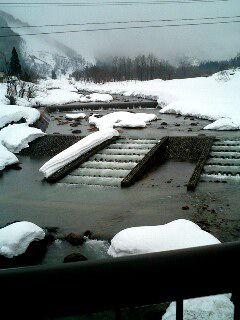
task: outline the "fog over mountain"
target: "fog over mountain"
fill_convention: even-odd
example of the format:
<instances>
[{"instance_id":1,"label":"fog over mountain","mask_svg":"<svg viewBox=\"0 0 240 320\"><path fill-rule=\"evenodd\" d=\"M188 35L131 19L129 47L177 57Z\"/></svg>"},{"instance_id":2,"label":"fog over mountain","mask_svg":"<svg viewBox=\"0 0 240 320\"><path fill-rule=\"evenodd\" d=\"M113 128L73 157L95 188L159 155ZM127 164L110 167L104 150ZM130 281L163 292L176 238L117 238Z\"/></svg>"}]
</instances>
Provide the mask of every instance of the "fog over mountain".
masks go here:
<instances>
[{"instance_id":1,"label":"fog over mountain","mask_svg":"<svg viewBox=\"0 0 240 320\"><path fill-rule=\"evenodd\" d=\"M158 28L89 32L60 34L50 36L24 37L25 43L29 50L36 48L40 45L40 51L49 51L49 46L56 49L55 53L65 56L72 57L79 54L89 61L95 61L95 58L102 58L117 55L123 55L132 57L138 54L146 54L150 52L160 58L175 63L182 57L193 57L198 61L227 59L236 55L240 50L240 23L226 24L176 27L170 28ZM0 0L0 9L13 15L15 20L8 19L8 25L22 23L15 19L19 19L31 25L78 23L119 21L155 19L175 19L240 15L240 0L187 3L183 4L170 3L163 5L151 5L113 6L82 6L76 7L48 6L11 7L2 5ZM69 30L93 29L98 26L70 26L68 27L47 27L39 29L46 32ZM34 29L21 30L21 33L40 30ZM163 22L147 23L154 25L164 24ZM107 28L120 25L103 25ZM93 2L100 4L103 0L97 0ZM24 0L25 4L32 1ZM14 31L19 32L19 28Z\"/></svg>"}]
</instances>

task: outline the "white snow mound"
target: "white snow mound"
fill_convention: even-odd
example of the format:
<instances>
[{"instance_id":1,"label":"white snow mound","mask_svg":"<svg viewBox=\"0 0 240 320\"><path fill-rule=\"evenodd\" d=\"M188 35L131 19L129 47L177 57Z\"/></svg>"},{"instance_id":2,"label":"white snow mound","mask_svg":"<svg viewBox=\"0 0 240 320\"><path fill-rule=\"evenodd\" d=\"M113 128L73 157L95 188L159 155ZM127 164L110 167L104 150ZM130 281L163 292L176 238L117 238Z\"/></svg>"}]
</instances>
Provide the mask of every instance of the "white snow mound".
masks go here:
<instances>
[{"instance_id":1,"label":"white snow mound","mask_svg":"<svg viewBox=\"0 0 240 320\"><path fill-rule=\"evenodd\" d=\"M110 129L105 130L101 130L97 132L92 133L70 147L55 156L43 165L39 170L39 171L43 173L46 178L50 177L54 173L66 165L87 152L105 141L109 140L115 136L119 136L118 130Z\"/></svg>"},{"instance_id":2,"label":"white snow mound","mask_svg":"<svg viewBox=\"0 0 240 320\"><path fill-rule=\"evenodd\" d=\"M69 113L71 114L66 114L65 116L66 118L71 120L78 119L83 119L87 116L86 115L85 113Z\"/></svg>"},{"instance_id":3,"label":"white snow mound","mask_svg":"<svg viewBox=\"0 0 240 320\"><path fill-rule=\"evenodd\" d=\"M28 143L34 140L39 137L43 136L46 133L44 133L39 129L32 127L30 127L25 123L21 124L17 124L9 125L1 130L0 133L0 142L10 151L16 153L20 152L23 149L28 147Z\"/></svg>"},{"instance_id":4,"label":"white snow mound","mask_svg":"<svg viewBox=\"0 0 240 320\"><path fill-rule=\"evenodd\" d=\"M32 124L37 120L38 120L40 116L40 112L36 109L28 107L24 107L16 105L4 105L0 104L0 128L1 128L8 124L12 122L17 122L23 118L25 119L27 124Z\"/></svg>"},{"instance_id":5,"label":"white snow mound","mask_svg":"<svg viewBox=\"0 0 240 320\"><path fill-rule=\"evenodd\" d=\"M0 143L0 171L4 169L6 166L14 164L19 162L19 161L15 155L9 151Z\"/></svg>"},{"instance_id":6,"label":"white snow mound","mask_svg":"<svg viewBox=\"0 0 240 320\"><path fill-rule=\"evenodd\" d=\"M45 237L45 232L41 228L34 224L30 222L23 221L21 222L17 222L0 229L0 255L10 258L23 254L26 250L32 241L41 240Z\"/></svg>"},{"instance_id":7,"label":"white snow mound","mask_svg":"<svg viewBox=\"0 0 240 320\"><path fill-rule=\"evenodd\" d=\"M127 128L142 128L146 127L147 123L156 119L158 118L155 114L139 113L133 113L125 111L119 111L117 112L110 113L100 118L98 118L94 115L93 115L89 117L89 124L94 125L98 128L100 129L105 128L122 127Z\"/></svg>"},{"instance_id":8,"label":"white snow mound","mask_svg":"<svg viewBox=\"0 0 240 320\"><path fill-rule=\"evenodd\" d=\"M240 123L234 121L233 119L229 118L222 118L204 127L205 130L239 130L240 128Z\"/></svg>"},{"instance_id":9,"label":"white snow mound","mask_svg":"<svg viewBox=\"0 0 240 320\"><path fill-rule=\"evenodd\" d=\"M126 229L123 230L114 236L111 242L111 245L108 251L108 254L114 257L147 253L154 252L159 252L178 249L221 243L212 235L204 231L197 225L189 220L180 219L171 222L164 225L135 227Z\"/></svg>"}]
</instances>

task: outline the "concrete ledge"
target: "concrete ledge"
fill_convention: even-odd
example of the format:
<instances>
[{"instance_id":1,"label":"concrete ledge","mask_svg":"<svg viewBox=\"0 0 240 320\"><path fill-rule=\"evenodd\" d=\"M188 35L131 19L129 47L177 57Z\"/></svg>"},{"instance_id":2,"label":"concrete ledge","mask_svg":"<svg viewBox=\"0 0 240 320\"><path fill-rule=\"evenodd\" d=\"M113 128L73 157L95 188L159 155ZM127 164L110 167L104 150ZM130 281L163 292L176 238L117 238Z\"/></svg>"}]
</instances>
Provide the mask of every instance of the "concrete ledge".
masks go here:
<instances>
[{"instance_id":1,"label":"concrete ledge","mask_svg":"<svg viewBox=\"0 0 240 320\"><path fill-rule=\"evenodd\" d=\"M55 183L62 179L74 170L76 169L82 164L88 160L88 159L101 150L105 148L118 139L118 137L114 137L110 139L106 141L105 141L91 150L76 159L62 168L60 169L51 176L50 177L45 179L47 181L51 183Z\"/></svg>"},{"instance_id":2,"label":"concrete ledge","mask_svg":"<svg viewBox=\"0 0 240 320\"><path fill-rule=\"evenodd\" d=\"M189 191L193 191L195 190L198 183L204 166L207 159L212 146L215 139L215 137L207 137L209 138L205 138L205 144L200 157L199 158L194 171L187 185L187 190Z\"/></svg>"},{"instance_id":3,"label":"concrete ledge","mask_svg":"<svg viewBox=\"0 0 240 320\"><path fill-rule=\"evenodd\" d=\"M44 109L48 112L61 111L78 110L76 109L88 110L109 109L121 109L142 107L143 108L156 108L158 105L157 101L142 101L137 102L133 101L135 102L108 102L110 103L103 102L99 102L93 103L95 102L89 103L73 103L64 105L48 106Z\"/></svg>"},{"instance_id":4,"label":"concrete ledge","mask_svg":"<svg viewBox=\"0 0 240 320\"><path fill-rule=\"evenodd\" d=\"M122 181L121 183L121 187L127 187L135 183L143 174L147 172L151 166L162 159L164 159L164 155L166 148L168 140L168 137L163 137L160 142L155 145L144 157L130 172Z\"/></svg>"}]
</instances>

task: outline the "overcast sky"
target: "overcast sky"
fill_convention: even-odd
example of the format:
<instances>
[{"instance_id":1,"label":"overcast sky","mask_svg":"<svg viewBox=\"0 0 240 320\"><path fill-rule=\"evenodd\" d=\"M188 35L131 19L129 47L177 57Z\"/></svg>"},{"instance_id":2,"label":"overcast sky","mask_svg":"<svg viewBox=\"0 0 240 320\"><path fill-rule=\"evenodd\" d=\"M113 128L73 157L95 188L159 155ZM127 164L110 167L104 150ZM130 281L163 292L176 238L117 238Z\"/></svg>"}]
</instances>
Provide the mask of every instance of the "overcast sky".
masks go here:
<instances>
[{"instance_id":1,"label":"overcast sky","mask_svg":"<svg viewBox=\"0 0 240 320\"><path fill-rule=\"evenodd\" d=\"M171 60L178 59L182 56L192 56L201 60L208 59L223 59L231 57L240 52L240 23L232 23L234 24L205 26L192 26L176 28L163 28L116 31L107 31L57 35L56 39L73 48L86 57L91 59L95 57L111 55L121 55L132 56L141 53L153 53L157 56L164 59ZM240 15L240 0L231 0L224 2L211 2L213 3L200 2L188 4L174 4L154 5L114 6L76 7L44 7L44 6L24 8L5 8L1 4L7 0L0 0L0 9L1 9L30 24L46 24L98 22L156 19L170 19L227 16L233 16ZM44 31L60 30L66 30L62 27L56 28L45 28ZM34 0L9 0L12 2L31 2ZM91 2L106 2L110 0L91 0ZM75 2L73 0L62 0L62 2ZM75 0L76 2L89 2L85 0ZM79 27L70 27L71 30L81 28ZM163 24L161 21L155 25ZM94 26L89 26L86 28L94 28ZM232 20L240 20L236 18Z\"/></svg>"}]
</instances>

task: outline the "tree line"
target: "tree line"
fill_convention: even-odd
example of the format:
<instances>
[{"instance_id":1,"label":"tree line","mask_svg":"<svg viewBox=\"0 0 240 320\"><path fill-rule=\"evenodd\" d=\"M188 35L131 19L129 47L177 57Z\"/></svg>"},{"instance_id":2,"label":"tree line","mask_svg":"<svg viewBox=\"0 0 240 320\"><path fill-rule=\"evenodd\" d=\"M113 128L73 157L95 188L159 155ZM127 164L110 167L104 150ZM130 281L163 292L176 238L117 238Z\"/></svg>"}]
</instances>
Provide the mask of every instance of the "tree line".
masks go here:
<instances>
[{"instance_id":1,"label":"tree line","mask_svg":"<svg viewBox=\"0 0 240 320\"><path fill-rule=\"evenodd\" d=\"M87 64L83 70L77 70L71 75L77 80L88 81L92 81L96 83L102 83L110 81L139 80L141 81L146 80L150 80L158 78L165 80L184 78L189 78L203 76L209 76L217 72L228 69L240 67L240 52L237 56L229 60L219 61L205 61L194 65L186 57L180 60L177 66L175 66L164 60L161 60L151 54L147 55L139 55L134 58L124 57L116 57L103 60L99 60L94 64Z\"/></svg>"}]
</instances>

